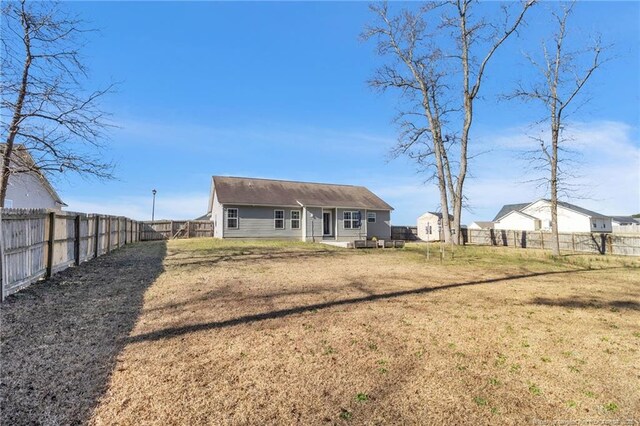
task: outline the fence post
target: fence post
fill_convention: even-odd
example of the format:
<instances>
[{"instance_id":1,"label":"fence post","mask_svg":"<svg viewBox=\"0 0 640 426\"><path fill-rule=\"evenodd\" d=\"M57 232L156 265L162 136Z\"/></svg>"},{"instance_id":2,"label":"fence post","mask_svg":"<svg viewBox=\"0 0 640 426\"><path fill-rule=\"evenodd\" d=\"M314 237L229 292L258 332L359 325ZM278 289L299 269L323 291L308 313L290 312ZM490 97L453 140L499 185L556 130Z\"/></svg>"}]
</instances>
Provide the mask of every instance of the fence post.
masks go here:
<instances>
[{"instance_id":1,"label":"fence post","mask_svg":"<svg viewBox=\"0 0 640 426\"><path fill-rule=\"evenodd\" d=\"M117 243L116 248L122 247L121 246L121 225L120 227L121 222L121 218L119 216L117 219L116 229L117 239Z\"/></svg>"},{"instance_id":2,"label":"fence post","mask_svg":"<svg viewBox=\"0 0 640 426\"><path fill-rule=\"evenodd\" d=\"M49 233L48 248L46 270L46 277L49 278L52 276L53 266L55 239L55 212L49 212Z\"/></svg>"},{"instance_id":3,"label":"fence post","mask_svg":"<svg viewBox=\"0 0 640 426\"><path fill-rule=\"evenodd\" d=\"M76 215L74 223L75 230L74 249L74 262L76 266L80 264L80 244L81 240L80 229L80 215Z\"/></svg>"},{"instance_id":4,"label":"fence post","mask_svg":"<svg viewBox=\"0 0 640 426\"><path fill-rule=\"evenodd\" d=\"M613 239L611 235L612 234L606 234L606 249L605 254L613 254Z\"/></svg>"},{"instance_id":5,"label":"fence post","mask_svg":"<svg viewBox=\"0 0 640 426\"><path fill-rule=\"evenodd\" d=\"M546 248L544 246L544 235L543 231L540 231L540 235L541 247L542 249Z\"/></svg>"},{"instance_id":6,"label":"fence post","mask_svg":"<svg viewBox=\"0 0 640 426\"><path fill-rule=\"evenodd\" d=\"M98 257L99 250L100 232L100 215L95 215L95 241L94 254L94 258Z\"/></svg>"},{"instance_id":7,"label":"fence post","mask_svg":"<svg viewBox=\"0 0 640 426\"><path fill-rule=\"evenodd\" d=\"M111 216L107 216L107 242L106 253L109 253L111 250Z\"/></svg>"},{"instance_id":8,"label":"fence post","mask_svg":"<svg viewBox=\"0 0 640 426\"><path fill-rule=\"evenodd\" d=\"M186 227L187 229L187 238L190 238L191 237L190 232L190 221L187 221Z\"/></svg>"},{"instance_id":9,"label":"fence post","mask_svg":"<svg viewBox=\"0 0 640 426\"><path fill-rule=\"evenodd\" d=\"M576 250L575 239L575 235L574 233L570 234L572 235L572 251L575 252Z\"/></svg>"}]
</instances>

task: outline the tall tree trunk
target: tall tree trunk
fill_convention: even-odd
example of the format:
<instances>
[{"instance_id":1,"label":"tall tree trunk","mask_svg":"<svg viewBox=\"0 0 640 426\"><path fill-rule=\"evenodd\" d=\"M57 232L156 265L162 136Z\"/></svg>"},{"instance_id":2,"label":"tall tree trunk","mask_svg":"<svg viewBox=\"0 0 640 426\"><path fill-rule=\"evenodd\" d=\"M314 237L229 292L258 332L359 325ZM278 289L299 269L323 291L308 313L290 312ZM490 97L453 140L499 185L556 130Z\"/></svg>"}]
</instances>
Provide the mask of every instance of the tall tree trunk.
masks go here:
<instances>
[{"instance_id":1,"label":"tall tree trunk","mask_svg":"<svg viewBox=\"0 0 640 426\"><path fill-rule=\"evenodd\" d=\"M552 123L552 135L551 174L550 190L551 196L551 211L552 233L552 254L558 256L560 253L558 226L558 217L557 213L558 207L558 175L557 177L558 169L558 146L559 132L558 123Z\"/></svg>"},{"instance_id":2,"label":"tall tree trunk","mask_svg":"<svg viewBox=\"0 0 640 426\"><path fill-rule=\"evenodd\" d=\"M438 181L438 187L440 194L440 198L442 218L441 222L442 230L444 237L445 243L451 243L451 229L449 219L449 208L447 190L447 180L443 158L444 147L442 142L442 138L439 132L434 133L434 152L435 156Z\"/></svg>"},{"instance_id":3,"label":"tall tree trunk","mask_svg":"<svg viewBox=\"0 0 640 426\"><path fill-rule=\"evenodd\" d=\"M19 126L22 116L22 109L26 95L29 75L29 69L32 63L30 32L30 23L23 4L21 20L24 32L23 42L24 42L26 54L20 86L8 135L2 159L2 166L0 174L0 207L4 207L10 173L10 165L14 144L15 138L19 130Z\"/></svg>"}]
</instances>

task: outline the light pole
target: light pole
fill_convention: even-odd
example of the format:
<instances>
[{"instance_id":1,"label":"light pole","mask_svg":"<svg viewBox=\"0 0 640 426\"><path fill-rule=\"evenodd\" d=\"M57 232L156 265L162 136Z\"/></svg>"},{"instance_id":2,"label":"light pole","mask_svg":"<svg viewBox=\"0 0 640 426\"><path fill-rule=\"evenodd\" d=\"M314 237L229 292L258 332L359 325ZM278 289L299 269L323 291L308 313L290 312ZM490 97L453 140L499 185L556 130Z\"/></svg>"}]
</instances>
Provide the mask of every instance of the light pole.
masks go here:
<instances>
[{"instance_id":1,"label":"light pole","mask_svg":"<svg viewBox=\"0 0 640 426\"><path fill-rule=\"evenodd\" d=\"M153 189L152 192L153 196L152 211L152 223L154 222L155 208L155 201L156 193L157 193L156 189Z\"/></svg>"}]
</instances>

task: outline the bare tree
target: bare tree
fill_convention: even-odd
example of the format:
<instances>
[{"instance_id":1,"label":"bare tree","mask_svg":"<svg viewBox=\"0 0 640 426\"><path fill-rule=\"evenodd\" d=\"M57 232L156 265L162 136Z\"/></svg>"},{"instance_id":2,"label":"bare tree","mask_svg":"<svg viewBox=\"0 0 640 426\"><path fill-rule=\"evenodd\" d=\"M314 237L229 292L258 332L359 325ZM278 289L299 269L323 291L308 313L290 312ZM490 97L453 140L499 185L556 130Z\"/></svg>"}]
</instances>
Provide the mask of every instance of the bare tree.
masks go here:
<instances>
[{"instance_id":1,"label":"bare tree","mask_svg":"<svg viewBox=\"0 0 640 426\"><path fill-rule=\"evenodd\" d=\"M487 67L495 53L522 23L525 15L536 0L528 0L518 5L518 13L512 18L509 6L502 6L504 20L495 23L473 13L478 2L473 0L454 0L440 3L431 2L414 11L406 9L391 15L387 4L370 6L379 22L365 29L363 39L376 38L378 55L390 58L389 62L379 68L370 82L371 86L380 90L399 89L403 102L397 121L401 129L398 143L394 150L394 154L405 154L416 161L422 170L436 170L428 178L435 179L439 190L444 232L446 242L460 243L461 215L465 200L464 185L468 169L470 133L474 115L474 105L486 73ZM453 230L446 218L453 212Z\"/></svg>"},{"instance_id":2,"label":"bare tree","mask_svg":"<svg viewBox=\"0 0 640 426\"><path fill-rule=\"evenodd\" d=\"M30 2L3 2L1 36L2 45L1 92L0 103L2 132L0 179L0 208L4 205L9 178L12 174L38 172L47 174L71 171L100 178L112 178L113 166L100 155L106 128L110 127L105 112L100 109L98 101L113 89L113 84L102 90L86 92L81 82L88 76L80 52L83 45L83 36L86 32L80 19L67 15L56 3ZM34 161L23 161L23 157L14 152L17 145L26 148Z\"/></svg>"},{"instance_id":3,"label":"bare tree","mask_svg":"<svg viewBox=\"0 0 640 426\"><path fill-rule=\"evenodd\" d=\"M601 40L596 39L591 47L579 50L568 50L565 45L567 34L567 22L572 12L575 2L569 4L561 3L558 7L559 11L551 10L557 30L553 35L550 50L546 42L542 42L542 61L538 61L531 55L526 55L539 77L526 85L522 84L508 97L537 102L543 106L548 118L550 134L548 138L542 137L535 138L540 147L539 154L533 158L541 168L549 173L545 180L549 187L551 206L551 221L553 240L552 252L555 256L560 254L558 231L558 195L562 182L562 177L567 175L561 167L563 160L561 156L563 150L562 143L566 141L563 133L566 128L566 119L569 107L573 105L579 94L597 69L603 64Z\"/></svg>"}]
</instances>

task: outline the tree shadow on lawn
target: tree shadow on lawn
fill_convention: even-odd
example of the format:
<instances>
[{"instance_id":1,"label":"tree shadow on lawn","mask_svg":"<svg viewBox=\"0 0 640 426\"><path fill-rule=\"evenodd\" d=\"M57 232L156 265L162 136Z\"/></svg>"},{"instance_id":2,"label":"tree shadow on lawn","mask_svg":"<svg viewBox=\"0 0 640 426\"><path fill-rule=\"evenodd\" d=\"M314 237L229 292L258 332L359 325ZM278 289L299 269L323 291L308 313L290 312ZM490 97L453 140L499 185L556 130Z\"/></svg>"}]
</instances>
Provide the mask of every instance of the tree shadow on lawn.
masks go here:
<instances>
[{"instance_id":1,"label":"tree shadow on lawn","mask_svg":"<svg viewBox=\"0 0 640 426\"><path fill-rule=\"evenodd\" d=\"M0 423L9 425L36 424L82 424L87 422L107 387L119 355L142 310L144 292L163 271L163 260L166 254L166 241L139 243L122 248L74 268L70 268L9 298L0 307L0 326L2 365L0 376L0 404L2 411Z\"/></svg>"},{"instance_id":2,"label":"tree shadow on lawn","mask_svg":"<svg viewBox=\"0 0 640 426\"><path fill-rule=\"evenodd\" d=\"M240 251L235 253L217 256L191 256L187 258L169 259L166 261L167 266L178 268L197 266L211 266L225 262L247 262L265 260L298 260L315 257L327 257L337 255L338 251L328 250L298 251L284 251L268 250L256 252L254 251Z\"/></svg>"},{"instance_id":3,"label":"tree shadow on lawn","mask_svg":"<svg viewBox=\"0 0 640 426\"><path fill-rule=\"evenodd\" d=\"M591 298L587 299L577 297L554 299L538 297L533 299L530 303L534 304L558 307L575 308L613 309L614 310L618 309L633 310L640 311L640 303L632 300L604 300Z\"/></svg>"},{"instance_id":4,"label":"tree shadow on lawn","mask_svg":"<svg viewBox=\"0 0 640 426\"><path fill-rule=\"evenodd\" d=\"M389 299L407 296L424 294L456 288L486 284L491 284L535 277L551 275L571 274L581 272L594 272L589 269L574 269L576 270L564 271L537 272L504 277L448 284L435 287L422 287L414 289L378 294L369 294L364 296L293 307L274 311L244 316L227 320L202 323L168 328L138 335L129 337L127 342L132 343L161 340L195 332L224 328L249 323L285 317L305 312L336 307Z\"/></svg>"}]
</instances>

